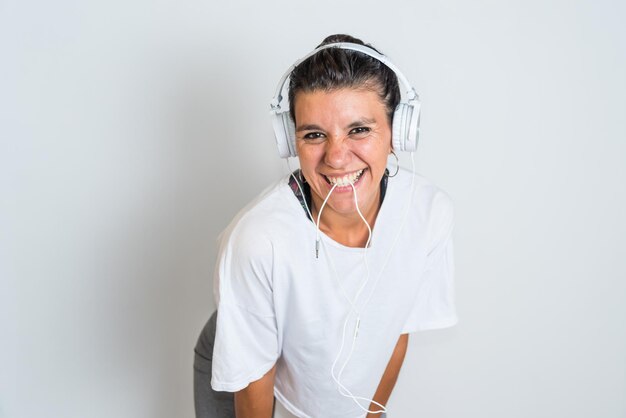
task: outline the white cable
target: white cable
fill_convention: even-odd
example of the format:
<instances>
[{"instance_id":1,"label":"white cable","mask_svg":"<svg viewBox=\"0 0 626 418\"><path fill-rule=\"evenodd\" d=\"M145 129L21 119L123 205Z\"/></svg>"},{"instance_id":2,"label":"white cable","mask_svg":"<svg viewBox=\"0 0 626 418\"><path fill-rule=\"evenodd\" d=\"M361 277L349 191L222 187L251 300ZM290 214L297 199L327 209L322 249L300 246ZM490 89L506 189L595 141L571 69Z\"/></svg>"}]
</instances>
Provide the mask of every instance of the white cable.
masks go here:
<instances>
[{"instance_id":1,"label":"white cable","mask_svg":"<svg viewBox=\"0 0 626 418\"><path fill-rule=\"evenodd\" d=\"M319 255L320 233L320 228L319 228L321 216L323 210L325 206L333 191L334 191L338 184L336 183L335 183L330 190L328 194L324 200L318 212L317 220L316 225L316 242L315 246L316 252L316 257L317 259Z\"/></svg>"},{"instance_id":2,"label":"white cable","mask_svg":"<svg viewBox=\"0 0 626 418\"><path fill-rule=\"evenodd\" d=\"M359 287L354 299L350 299L338 279L338 275L332 259L328 259L338 285L347 301L351 305L351 309L346 316L342 331L342 338L339 351L331 367L331 375L338 386L341 395L352 399L360 409L367 413L387 413L385 406L371 399L354 395L341 381L341 377L351 358L355 348L360 324L360 314L356 306L361 293L369 281L370 273L367 257L367 251L371 243L372 233L371 227L360 210L356 191L354 184L350 182L353 192L357 212L362 220L366 224L368 231L368 238L363 253L366 272L366 277ZM397 243L407 219L414 192L415 165L414 152L410 152L412 168L409 198L405 204L403 219L401 224L367 298L363 304L363 309L368 304ZM344 349L345 344L346 328L352 311L356 316L356 324L350 351L340 370L338 375L335 375L335 368ZM319 254L319 244L325 247L325 243L320 238L320 231L319 227L322 211L335 188L338 184L335 183L326 197L318 213L316 225L316 258ZM286 159L288 167L302 194L306 210L309 216L313 220L311 212L306 201L306 197L300 183L289 167L288 159ZM371 411L360 404L358 400L362 400L379 406L382 410Z\"/></svg>"},{"instance_id":3,"label":"white cable","mask_svg":"<svg viewBox=\"0 0 626 418\"><path fill-rule=\"evenodd\" d=\"M366 276L359 287L354 299L350 300L346 295L342 285L338 280L338 276L333 262L329 259L335 277L341 289L351 306L356 316L356 325L354 330L352 342L349 353L337 375L335 373L335 369L345 345L346 328L349 321L351 312L347 312L342 331L342 342L338 353L331 367L331 375L333 379L338 386L340 395L352 399L360 409L367 413L386 413L386 407L372 399L354 395L345 385L341 383L341 377L354 352L360 324L360 314L356 307L360 295L369 280L370 274L369 265L367 261L367 251L370 245L372 235L372 231L371 227L360 210L358 203L358 198L354 184L350 182L352 188L356 209L361 219L366 225L368 232L368 236L363 253L365 267L366 269ZM371 404L375 404L381 408L381 410L372 411L362 406L358 400L362 400ZM321 216L321 212L332 192L337 184L335 184L323 204L318 214L317 229L319 240L319 221Z\"/></svg>"},{"instance_id":4,"label":"white cable","mask_svg":"<svg viewBox=\"0 0 626 418\"><path fill-rule=\"evenodd\" d=\"M369 279L370 272L368 267L366 254L371 236L371 230L368 223L362 216L359 210L355 191L355 203L357 210L368 227L370 234L364 253L367 276L362 286L357 293L353 302L353 309L357 314L357 322L350 351L337 377L334 372L337 362L340 357L345 345L345 336L347 323L350 317L350 313L347 314L342 333L342 341L339 352L331 368L331 374L334 380L339 387L341 396L352 398L355 403L365 412L370 413L387 413L386 407L375 401L364 397L353 395L340 381L344 370L350 360L354 350L360 324L360 316L356 310L356 304L362 290ZM380 270L367 298L361 308L365 308L369 302L396 245L406 222L414 193L415 168L414 153L410 152L412 168L410 190L409 198L405 204L403 218L401 224L382 265ZM363 407L356 399L363 400L376 405L383 409L376 411L371 411ZM335 269L335 275L337 274Z\"/></svg>"},{"instance_id":5,"label":"white cable","mask_svg":"<svg viewBox=\"0 0 626 418\"><path fill-rule=\"evenodd\" d=\"M355 304L358 297L353 300L348 295L345 289L339 280L335 265L331 258L326 257L333 272L332 276L335 280L344 297L357 317L358 319L360 315ZM316 225L316 258L318 258L320 241L321 242L326 252L325 244L321 240L321 234L319 226L322 212L331 194L337 186L336 182L329 192L322 204L318 213ZM366 249L369 244L371 237L371 228L363 216L358 207L356 196L356 192L354 192L355 202L358 212L362 220L366 223L369 234L366 245ZM369 269L366 258L365 261L367 272L367 277L365 281L369 280ZM353 192L355 187L351 184L353 188Z\"/></svg>"},{"instance_id":6,"label":"white cable","mask_svg":"<svg viewBox=\"0 0 626 418\"><path fill-rule=\"evenodd\" d=\"M295 181L298 187L303 198L304 206L307 213L312 222L314 219L307 202L303 187L299 180L294 174L289 163L289 158L285 159L289 170L290 175ZM343 296L350 305L353 312L358 315L357 309L356 308L347 294L341 283L339 282L337 273L333 262L331 258L328 258L329 263L334 273L333 275L332 275L341 291ZM316 240L316 247L318 247L319 239L320 238L319 234L317 236L318 240ZM333 190L331 189L326 199L329 199L330 194ZM325 245L322 240L322 244L325 248ZM317 229L318 234L320 229Z\"/></svg>"},{"instance_id":7,"label":"white cable","mask_svg":"<svg viewBox=\"0 0 626 418\"><path fill-rule=\"evenodd\" d=\"M413 197L414 193L415 181L415 166L414 153L412 152L410 153L411 161L411 177L410 190L409 197L405 204L403 219L397 234L396 235L382 265L380 270L367 298L363 306L366 306L372 296L374 291L391 256L400 236L402 231L404 230L404 226L407 220Z\"/></svg>"}]
</instances>

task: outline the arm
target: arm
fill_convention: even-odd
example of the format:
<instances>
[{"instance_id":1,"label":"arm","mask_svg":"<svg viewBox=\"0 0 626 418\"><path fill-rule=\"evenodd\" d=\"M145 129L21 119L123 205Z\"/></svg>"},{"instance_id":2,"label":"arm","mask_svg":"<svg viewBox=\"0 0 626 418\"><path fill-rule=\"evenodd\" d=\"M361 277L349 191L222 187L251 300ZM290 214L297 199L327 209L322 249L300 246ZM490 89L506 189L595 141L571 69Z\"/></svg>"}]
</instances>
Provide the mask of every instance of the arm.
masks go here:
<instances>
[{"instance_id":1,"label":"arm","mask_svg":"<svg viewBox=\"0 0 626 418\"><path fill-rule=\"evenodd\" d=\"M374 396L374 400L382 405L386 405L397 380L406 352L408 344L408 334L401 334L390 359ZM380 407L373 403L369 407L370 412L380 410ZM381 414L368 413L367 418L379 418Z\"/></svg>"},{"instance_id":2,"label":"arm","mask_svg":"<svg viewBox=\"0 0 626 418\"><path fill-rule=\"evenodd\" d=\"M274 384L275 366L260 379L251 383L245 388L235 393L234 397L235 403L235 412L236 418L268 418L272 417L274 399L273 394Z\"/></svg>"}]
</instances>

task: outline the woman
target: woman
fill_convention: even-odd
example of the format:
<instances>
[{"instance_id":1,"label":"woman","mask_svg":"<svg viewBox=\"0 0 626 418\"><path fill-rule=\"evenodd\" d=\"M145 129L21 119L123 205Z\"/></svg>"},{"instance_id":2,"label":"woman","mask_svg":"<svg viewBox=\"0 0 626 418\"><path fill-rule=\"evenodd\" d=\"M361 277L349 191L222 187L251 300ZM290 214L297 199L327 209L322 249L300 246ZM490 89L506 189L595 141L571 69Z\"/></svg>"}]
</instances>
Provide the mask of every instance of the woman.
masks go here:
<instances>
[{"instance_id":1,"label":"woman","mask_svg":"<svg viewBox=\"0 0 626 418\"><path fill-rule=\"evenodd\" d=\"M289 106L286 112L282 84L272 104L276 134L282 156L297 155L302 168L266 191L235 218L222 237L216 270L217 330L213 347L214 320L207 325L196 348L196 404L198 416L233 416L233 404L237 418L271 418L274 398L297 417L382 417L405 355L409 332L451 326L457 321L453 301L452 208L449 197L422 177L397 169L391 177L386 167L388 156L395 150L413 150L416 144L419 113L417 96L401 73L376 50L348 35L333 35L287 73ZM212 367L212 392L201 386L207 368ZM201 412L218 404L226 406L221 412ZM405 99L401 98L398 76L405 88ZM222 392L234 392L234 400Z\"/></svg>"}]
</instances>

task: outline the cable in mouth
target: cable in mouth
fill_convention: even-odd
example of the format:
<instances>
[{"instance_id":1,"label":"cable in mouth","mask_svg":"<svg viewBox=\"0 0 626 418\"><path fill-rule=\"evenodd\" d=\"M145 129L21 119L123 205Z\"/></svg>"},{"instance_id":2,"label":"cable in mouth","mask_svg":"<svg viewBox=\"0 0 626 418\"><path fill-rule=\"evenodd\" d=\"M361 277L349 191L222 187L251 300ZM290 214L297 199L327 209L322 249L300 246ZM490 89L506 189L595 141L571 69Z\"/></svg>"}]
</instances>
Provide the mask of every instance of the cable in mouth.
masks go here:
<instances>
[{"instance_id":1,"label":"cable in mouth","mask_svg":"<svg viewBox=\"0 0 626 418\"><path fill-rule=\"evenodd\" d=\"M342 177L331 177L324 175L325 180L331 185L337 185L337 187L343 187L348 186L357 182L366 170L367 169L362 169L346 175Z\"/></svg>"}]
</instances>

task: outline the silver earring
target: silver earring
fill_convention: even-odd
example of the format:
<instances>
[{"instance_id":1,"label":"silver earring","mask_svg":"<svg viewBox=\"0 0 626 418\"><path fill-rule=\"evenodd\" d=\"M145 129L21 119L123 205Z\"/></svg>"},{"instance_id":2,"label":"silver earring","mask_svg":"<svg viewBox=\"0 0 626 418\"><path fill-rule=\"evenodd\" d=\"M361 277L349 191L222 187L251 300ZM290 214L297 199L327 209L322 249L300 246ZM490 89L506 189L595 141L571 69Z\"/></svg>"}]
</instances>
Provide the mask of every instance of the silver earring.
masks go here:
<instances>
[{"instance_id":1,"label":"silver earring","mask_svg":"<svg viewBox=\"0 0 626 418\"><path fill-rule=\"evenodd\" d=\"M388 175L388 177L394 177L398 174L400 166L399 165L399 161L398 157L392 148L391 153L395 157L396 161L396 170L393 175Z\"/></svg>"}]
</instances>

